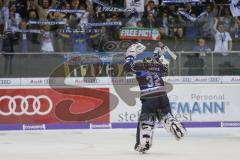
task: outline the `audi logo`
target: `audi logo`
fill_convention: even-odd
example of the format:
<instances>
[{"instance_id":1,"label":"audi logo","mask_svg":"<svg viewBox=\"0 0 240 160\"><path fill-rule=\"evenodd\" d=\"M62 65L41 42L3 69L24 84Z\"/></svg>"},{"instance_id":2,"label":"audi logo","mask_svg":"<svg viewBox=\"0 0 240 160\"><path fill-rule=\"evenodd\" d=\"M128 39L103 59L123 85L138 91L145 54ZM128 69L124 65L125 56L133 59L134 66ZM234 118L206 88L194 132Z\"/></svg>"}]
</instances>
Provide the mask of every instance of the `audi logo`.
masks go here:
<instances>
[{"instance_id":1,"label":"audi logo","mask_svg":"<svg viewBox=\"0 0 240 160\"><path fill-rule=\"evenodd\" d=\"M46 115L50 113L53 108L53 103L49 97L44 95L36 96L38 97L30 95L25 97L17 95L17 96L12 97L10 96L1 96L0 99L0 115L5 116L13 115L18 116L26 115L30 116L35 115ZM3 101L8 101L8 111L3 111ZM40 100L48 101L47 102L47 106L44 106L42 105ZM40 110L44 108L44 109L47 108L47 110L46 111L42 111ZM16 102L20 102L20 109L19 107ZM31 111L28 110L31 108ZM31 100L33 101L30 101ZM4 107L5 109L5 106Z\"/></svg>"}]
</instances>

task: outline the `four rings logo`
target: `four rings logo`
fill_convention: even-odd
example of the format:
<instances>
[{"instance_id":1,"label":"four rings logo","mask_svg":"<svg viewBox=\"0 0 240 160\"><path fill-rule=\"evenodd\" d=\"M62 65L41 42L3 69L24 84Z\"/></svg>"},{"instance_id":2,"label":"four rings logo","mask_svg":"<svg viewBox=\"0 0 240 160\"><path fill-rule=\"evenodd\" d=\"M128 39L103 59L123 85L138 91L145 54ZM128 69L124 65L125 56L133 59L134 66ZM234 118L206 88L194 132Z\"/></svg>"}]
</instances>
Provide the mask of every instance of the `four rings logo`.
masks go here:
<instances>
[{"instance_id":1,"label":"four rings logo","mask_svg":"<svg viewBox=\"0 0 240 160\"><path fill-rule=\"evenodd\" d=\"M17 96L12 97L10 96L1 96L0 99L0 115L5 116L13 115L18 116L26 115L30 116L35 115L46 115L50 113L53 108L53 103L51 99L48 96L42 95L36 97L31 95L25 97L17 95ZM42 101L46 102L44 101L48 102L43 104L48 104L45 106L43 105ZM3 105L6 104L5 106Z\"/></svg>"}]
</instances>

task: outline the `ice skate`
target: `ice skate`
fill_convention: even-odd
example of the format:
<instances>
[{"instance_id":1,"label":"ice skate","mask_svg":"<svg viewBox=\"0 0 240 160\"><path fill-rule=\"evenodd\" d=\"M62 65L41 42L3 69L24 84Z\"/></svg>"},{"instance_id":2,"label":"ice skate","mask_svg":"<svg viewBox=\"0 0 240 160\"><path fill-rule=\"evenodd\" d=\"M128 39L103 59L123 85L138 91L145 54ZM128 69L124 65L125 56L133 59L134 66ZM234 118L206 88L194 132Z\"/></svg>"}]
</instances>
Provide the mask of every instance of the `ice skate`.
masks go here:
<instances>
[{"instance_id":1,"label":"ice skate","mask_svg":"<svg viewBox=\"0 0 240 160\"><path fill-rule=\"evenodd\" d=\"M149 150L149 148L147 149L148 148L144 148L146 147L136 143L134 148L136 152L137 151L142 153L146 153L147 150Z\"/></svg>"},{"instance_id":2,"label":"ice skate","mask_svg":"<svg viewBox=\"0 0 240 160\"><path fill-rule=\"evenodd\" d=\"M153 133L154 125L153 126L151 121L151 125L148 125L144 123L140 124L143 126L141 126L142 128L140 130L140 144L137 143L135 146L135 150L139 152L143 152L141 153L145 152L151 148L152 146Z\"/></svg>"},{"instance_id":3,"label":"ice skate","mask_svg":"<svg viewBox=\"0 0 240 160\"><path fill-rule=\"evenodd\" d=\"M167 114L167 115L163 117L161 121L163 126L168 132L172 133L174 137L178 140L179 140L185 136L186 134L187 136L187 131L183 125L182 125L180 121L179 121L170 114Z\"/></svg>"}]
</instances>

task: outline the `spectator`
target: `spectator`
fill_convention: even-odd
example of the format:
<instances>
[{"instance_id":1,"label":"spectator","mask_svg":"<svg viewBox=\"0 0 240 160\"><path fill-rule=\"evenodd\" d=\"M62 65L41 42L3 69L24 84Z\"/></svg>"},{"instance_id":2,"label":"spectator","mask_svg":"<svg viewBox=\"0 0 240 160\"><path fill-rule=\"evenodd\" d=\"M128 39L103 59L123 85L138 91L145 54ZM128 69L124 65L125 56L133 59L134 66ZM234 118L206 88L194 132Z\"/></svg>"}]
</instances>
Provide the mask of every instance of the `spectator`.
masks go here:
<instances>
[{"instance_id":1,"label":"spectator","mask_svg":"<svg viewBox=\"0 0 240 160\"><path fill-rule=\"evenodd\" d=\"M186 35L186 40L187 40L191 43L192 41L196 42L196 41L199 37L200 32L200 28L198 20L194 21L195 22L188 20L186 20L184 27L184 28ZM192 13L191 15L192 17L196 17L196 14Z\"/></svg>"},{"instance_id":2,"label":"spectator","mask_svg":"<svg viewBox=\"0 0 240 160\"><path fill-rule=\"evenodd\" d=\"M29 50L31 52L37 52L41 51L40 48L39 33L29 33L29 40L31 45L28 47L30 47ZM38 15L36 10L29 10L28 14L29 20L36 21L38 20ZM40 26L39 28L39 25L28 25L28 29L33 30L39 30Z\"/></svg>"},{"instance_id":3,"label":"spectator","mask_svg":"<svg viewBox=\"0 0 240 160\"><path fill-rule=\"evenodd\" d=\"M142 21L138 21L137 23L137 27L139 27L139 28L143 27L143 22Z\"/></svg>"},{"instance_id":4,"label":"spectator","mask_svg":"<svg viewBox=\"0 0 240 160\"><path fill-rule=\"evenodd\" d=\"M176 19L174 17L170 16L168 16L168 35L171 39L172 38L175 36L176 26L177 28L176 23Z\"/></svg>"},{"instance_id":5,"label":"spectator","mask_svg":"<svg viewBox=\"0 0 240 160\"><path fill-rule=\"evenodd\" d=\"M17 9L16 8L17 13L19 13L21 17L21 18L26 19L28 15L26 14L28 14L27 9L27 0L15 0L16 7Z\"/></svg>"},{"instance_id":6,"label":"spectator","mask_svg":"<svg viewBox=\"0 0 240 160\"><path fill-rule=\"evenodd\" d=\"M190 14L190 15L194 13L194 9L193 11L191 3L186 3L184 6L184 11L189 14Z\"/></svg>"},{"instance_id":7,"label":"spectator","mask_svg":"<svg viewBox=\"0 0 240 160\"><path fill-rule=\"evenodd\" d=\"M206 45L206 44L205 40L202 38L201 37L198 41L198 43L192 50L192 51L207 52L212 50Z\"/></svg>"},{"instance_id":8,"label":"spectator","mask_svg":"<svg viewBox=\"0 0 240 160\"><path fill-rule=\"evenodd\" d=\"M21 17L19 13L16 12L16 6L17 5L13 4L10 6L9 13L10 11L9 16L9 18L7 23L8 23L6 30L7 28L8 30L8 28L14 30L15 30L19 29L19 25L21 21Z\"/></svg>"},{"instance_id":9,"label":"spectator","mask_svg":"<svg viewBox=\"0 0 240 160\"><path fill-rule=\"evenodd\" d=\"M39 18L38 14L36 10L29 10L28 12L28 16L29 20L35 21L39 19Z\"/></svg>"},{"instance_id":10,"label":"spectator","mask_svg":"<svg viewBox=\"0 0 240 160\"><path fill-rule=\"evenodd\" d=\"M99 12L101 13L97 13L95 18L95 22L106 22L107 18L107 16L105 12Z\"/></svg>"},{"instance_id":11,"label":"spectator","mask_svg":"<svg viewBox=\"0 0 240 160\"><path fill-rule=\"evenodd\" d=\"M136 27L137 26L137 22L141 20L141 18L140 18L138 13L136 12L135 12L129 16L129 20L126 24L127 27Z\"/></svg>"},{"instance_id":12,"label":"spectator","mask_svg":"<svg viewBox=\"0 0 240 160\"><path fill-rule=\"evenodd\" d=\"M234 21L234 20L231 14L229 7L224 7L223 10L223 14L219 17L219 21L222 22L222 23L224 27L225 31L230 31L230 28Z\"/></svg>"},{"instance_id":13,"label":"spectator","mask_svg":"<svg viewBox=\"0 0 240 160\"><path fill-rule=\"evenodd\" d=\"M88 3L80 3L80 1L78 0L71 0L70 3L70 9L75 10L85 10L85 14L79 13L70 14L70 18L69 16L70 21L74 22L74 26L76 27L79 26L83 26L88 23L88 18L90 14L92 11L92 7L88 6L90 5L88 1Z\"/></svg>"},{"instance_id":14,"label":"spectator","mask_svg":"<svg viewBox=\"0 0 240 160\"><path fill-rule=\"evenodd\" d=\"M52 7L56 2L56 0L52 0L52 3L50 3L50 0L42 0L42 4L40 4L42 5L38 4L38 0L34 0L34 3L37 9L37 10L39 17L40 20L46 20L48 16L48 9Z\"/></svg>"},{"instance_id":15,"label":"spectator","mask_svg":"<svg viewBox=\"0 0 240 160\"><path fill-rule=\"evenodd\" d=\"M201 35L199 36L206 38L211 38L212 36L212 30L214 23L214 19L217 15L217 11L216 7L217 6L213 7L209 4L205 6L207 7L206 8L205 10L206 14L200 18L199 23L200 21L200 31Z\"/></svg>"},{"instance_id":16,"label":"spectator","mask_svg":"<svg viewBox=\"0 0 240 160\"><path fill-rule=\"evenodd\" d=\"M84 10L86 12L83 14L77 14L79 13L75 14L80 18L80 23L79 24L81 25L89 23L88 22L88 18L89 16L92 12L92 8L89 3L80 3L79 8L80 10Z\"/></svg>"},{"instance_id":17,"label":"spectator","mask_svg":"<svg viewBox=\"0 0 240 160\"><path fill-rule=\"evenodd\" d=\"M167 6L167 14L172 17L175 18L176 18L178 14L176 13L178 9L177 9L176 5L172 4L171 4Z\"/></svg>"},{"instance_id":18,"label":"spectator","mask_svg":"<svg viewBox=\"0 0 240 160\"><path fill-rule=\"evenodd\" d=\"M88 37L85 33L81 32L83 33L72 33L71 37L72 39L73 48L73 52L82 52L87 51L87 43Z\"/></svg>"},{"instance_id":19,"label":"spectator","mask_svg":"<svg viewBox=\"0 0 240 160\"><path fill-rule=\"evenodd\" d=\"M4 62L4 71L5 75L8 74L12 74L12 64L14 48L14 34L10 31L8 30L4 32L2 47L2 51L8 53L4 54L3 53L5 61Z\"/></svg>"},{"instance_id":20,"label":"spectator","mask_svg":"<svg viewBox=\"0 0 240 160\"><path fill-rule=\"evenodd\" d=\"M71 7L70 3L67 2L66 1L62 7L62 9L70 10L71 8Z\"/></svg>"},{"instance_id":21,"label":"spectator","mask_svg":"<svg viewBox=\"0 0 240 160\"><path fill-rule=\"evenodd\" d=\"M3 4L2 0L0 0L0 44L2 44L2 36L4 31L5 17L5 8L7 8L3 6ZM0 46L0 50L3 50L1 48Z\"/></svg>"},{"instance_id":22,"label":"spectator","mask_svg":"<svg viewBox=\"0 0 240 160\"><path fill-rule=\"evenodd\" d=\"M144 19L143 20L144 27L151 28L156 28L157 26L157 22L153 14L154 13L148 13L147 17L148 18Z\"/></svg>"},{"instance_id":23,"label":"spectator","mask_svg":"<svg viewBox=\"0 0 240 160\"><path fill-rule=\"evenodd\" d=\"M162 26L161 27L163 28L163 32L162 35L164 32L164 35L168 36L169 32L168 34L169 30L168 25L168 16L166 12L164 12L161 19L162 19Z\"/></svg>"},{"instance_id":24,"label":"spectator","mask_svg":"<svg viewBox=\"0 0 240 160\"><path fill-rule=\"evenodd\" d=\"M79 0L71 0L70 3L71 9L79 9L80 2L79 1Z\"/></svg>"},{"instance_id":25,"label":"spectator","mask_svg":"<svg viewBox=\"0 0 240 160\"><path fill-rule=\"evenodd\" d=\"M6 6L5 8L2 1L3 0L0 0L0 34L2 35L4 31L5 17Z\"/></svg>"},{"instance_id":26,"label":"spectator","mask_svg":"<svg viewBox=\"0 0 240 160\"><path fill-rule=\"evenodd\" d=\"M240 21L239 17L236 17L234 23L233 24L230 28L230 32L233 39L238 40L240 39Z\"/></svg>"},{"instance_id":27,"label":"spectator","mask_svg":"<svg viewBox=\"0 0 240 160\"><path fill-rule=\"evenodd\" d=\"M43 52L54 52L53 43L53 36L51 32L50 31L50 26L46 25L44 26L43 27L42 41L41 39L42 43L41 50Z\"/></svg>"},{"instance_id":28,"label":"spectator","mask_svg":"<svg viewBox=\"0 0 240 160\"><path fill-rule=\"evenodd\" d=\"M9 30L8 30L4 32L3 38L2 51L7 52L13 53L14 51L14 34Z\"/></svg>"},{"instance_id":29,"label":"spectator","mask_svg":"<svg viewBox=\"0 0 240 160\"><path fill-rule=\"evenodd\" d=\"M230 28L230 33L233 40L233 48L231 49L236 50L240 50L239 41L240 43L240 22L239 17L235 17L235 18L234 22Z\"/></svg>"},{"instance_id":30,"label":"spectator","mask_svg":"<svg viewBox=\"0 0 240 160\"><path fill-rule=\"evenodd\" d=\"M67 23L68 24L67 28L66 26L58 26L57 29L56 36L55 41L56 39L56 44L57 44L55 48L57 52L66 52L73 51L73 47L71 39L71 33L65 33L65 31L69 31L71 32L71 27L74 28L75 28L76 25L77 27L77 23L73 22L75 21L70 21L69 16L71 15L69 14L61 13L54 14L56 19L61 19ZM62 7L64 7L61 9L71 10L70 5L69 3L65 3Z\"/></svg>"},{"instance_id":31,"label":"spectator","mask_svg":"<svg viewBox=\"0 0 240 160\"><path fill-rule=\"evenodd\" d=\"M118 1L114 0L110 0L110 6L121 8L125 8L124 7L125 0L116 0Z\"/></svg>"},{"instance_id":32,"label":"spectator","mask_svg":"<svg viewBox=\"0 0 240 160\"><path fill-rule=\"evenodd\" d=\"M57 43L56 41L57 45L56 48L57 52L69 52L73 51L73 49L72 42L70 37L72 36L68 33L61 32L59 31L56 36L58 37L56 37ZM68 28L65 29L68 30Z\"/></svg>"},{"instance_id":33,"label":"spectator","mask_svg":"<svg viewBox=\"0 0 240 160\"><path fill-rule=\"evenodd\" d=\"M25 53L29 52L29 42L28 37L29 39L29 33L23 32L26 31L27 31L27 22L24 20L23 19L20 23L20 28L22 32L19 33L19 42L20 40L19 46L19 48L20 46L19 51Z\"/></svg>"},{"instance_id":34,"label":"spectator","mask_svg":"<svg viewBox=\"0 0 240 160\"><path fill-rule=\"evenodd\" d=\"M232 50L232 39L229 33L230 32L225 31L224 27L225 26L221 23L218 24L218 20L216 17L215 21L214 28L213 27L215 34L215 45L214 52L217 52L222 54L223 55L228 55L228 52Z\"/></svg>"},{"instance_id":35,"label":"spectator","mask_svg":"<svg viewBox=\"0 0 240 160\"><path fill-rule=\"evenodd\" d=\"M119 39L119 33L120 27L118 26L110 26L109 28L108 26L109 32L106 34L110 34L109 35L111 39L111 40L116 41ZM117 13L113 13L112 16L112 18L108 20L111 22L115 22L120 21L118 18L118 14Z\"/></svg>"},{"instance_id":36,"label":"spectator","mask_svg":"<svg viewBox=\"0 0 240 160\"><path fill-rule=\"evenodd\" d=\"M184 28L186 22L185 21L181 15L178 15L176 21L176 27L177 27L180 28L178 27Z\"/></svg>"},{"instance_id":37,"label":"spectator","mask_svg":"<svg viewBox=\"0 0 240 160\"><path fill-rule=\"evenodd\" d=\"M184 39L184 35L183 28L180 27L175 29L175 34L174 39L175 37L175 43L174 50L177 51L184 51L185 50Z\"/></svg>"},{"instance_id":38,"label":"spectator","mask_svg":"<svg viewBox=\"0 0 240 160\"><path fill-rule=\"evenodd\" d=\"M104 44L109 41L110 37L109 39L109 34L107 34L107 30L106 27L101 27L100 32L98 33L94 36L92 36L92 41L93 49L99 51L104 51L103 48ZM96 38L93 38L94 37Z\"/></svg>"},{"instance_id":39,"label":"spectator","mask_svg":"<svg viewBox=\"0 0 240 160\"><path fill-rule=\"evenodd\" d=\"M144 17L148 15L150 13L152 13L155 18L158 14L158 11L154 1L150 0L149 0L146 5L145 8L145 15L144 13L145 16Z\"/></svg>"},{"instance_id":40,"label":"spectator","mask_svg":"<svg viewBox=\"0 0 240 160\"><path fill-rule=\"evenodd\" d=\"M34 2L34 0L28 0L27 3L27 11L33 10L37 10L37 8Z\"/></svg>"}]
</instances>

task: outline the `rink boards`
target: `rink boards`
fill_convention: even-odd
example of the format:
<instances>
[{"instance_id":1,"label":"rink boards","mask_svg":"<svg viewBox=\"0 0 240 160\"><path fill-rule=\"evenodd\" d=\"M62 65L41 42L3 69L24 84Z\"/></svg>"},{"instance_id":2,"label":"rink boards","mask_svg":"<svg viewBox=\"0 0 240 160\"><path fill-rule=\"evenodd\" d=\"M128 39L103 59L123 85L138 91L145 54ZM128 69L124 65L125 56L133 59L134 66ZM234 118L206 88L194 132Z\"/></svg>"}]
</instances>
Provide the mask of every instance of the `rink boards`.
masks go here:
<instances>
[{"instance_id":1,"label":"rink boards","mask_svg":"<svg viewBox=\"0 0 240 160\"><path fill-rule=\"evenodd\" d=\"M134 78L107 78L103 78L46 78L26 78L0 79L0 130L28 130L51 129L87 129L110 128L135 128L140 113L141 103L139 99L139 89ZM240 76L210 77L168 77L165 79L168 83L169 97L171 106L174 116L183 122L188 127L240 127L240 109L239 105L240 81Z\"/></svg>"}]
</instances>

